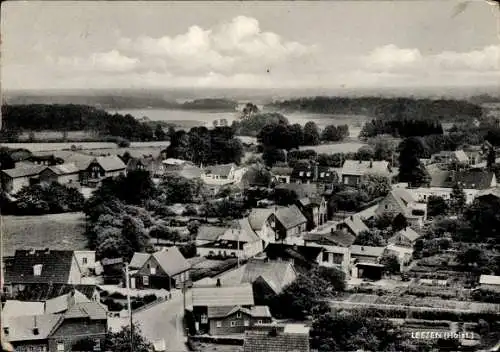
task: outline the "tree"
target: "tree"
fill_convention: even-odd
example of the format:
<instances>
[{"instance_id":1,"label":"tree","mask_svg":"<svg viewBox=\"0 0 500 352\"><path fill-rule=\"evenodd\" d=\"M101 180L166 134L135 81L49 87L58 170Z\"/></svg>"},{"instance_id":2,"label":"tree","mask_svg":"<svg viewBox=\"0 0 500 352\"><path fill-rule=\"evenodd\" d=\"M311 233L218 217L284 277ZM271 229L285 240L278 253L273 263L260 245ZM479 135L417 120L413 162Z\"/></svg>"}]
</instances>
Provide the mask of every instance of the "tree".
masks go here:
<instances>
[{"instance_id":1,"label":"tree","mask_svg":"<svg viewBox=\"0 0 500 352\"><path fill-rule=\"evenodd\" d=\"M332 142L341 141L346 137L349 135L348 126L346 125L337 126L333 125L329 125L325 127L326 128L322 131L321 138L323 140Z\"/></svg>"},{"instance_id":2,"label":"tree","mask_svg":"<svg viewBox=\"0 0 500 352\"><path fill-rule=\"evenodd\" d=\"M447 214L449 210L449 206L445 199L441 197L437 196L429 196L427 203L427 213L429 217L434 217Z\"/></svg>"},{"instance_id":3,"label":"tree","mask_svg":"<svg viewBox=\"0 0 500 352\"><path fill-rule=\"evenodd\" d=\"M374 159L374 151L372 147L370 146L361 146L363 147L359 148L356 154L356 158L359 160L369 161Z\"/></svg>"},{"instance_id":4,"label":"tree","mask_svg":"<svg viewBox=\"0 0 500 352\"><path fill-rule=\"evenodd\" d=\"M259 113L259 108L254 104L250 102L246 104L242 112L243 118L249 118L258 113Z\"/></svg>"},{"instance_id":5,"label":"tree","mask_svg":"<svg viewBox=\"0 0 500 352\"><path fill-rule=\"evenodd\" d=\"M488 259L484 251L479 248L473 248L469 248L462 251L457 254L456 258L457 262L465 267L476 266L480 268L484 266L488 263Z\"/></svg>"},{"instance_id":6,"label":"tree","mask_svg":"<svg viewBox=\"0 0 500 352\"><path fill-rule=\"evenodd\" d=\"M359 189L367 193L370 199L373 199L386 196L391 190L391 185L389 179L386 177L375 175L367 175L363 176L359 185Z\"/></svg>"},{"instance_id":7,"label":"tree","mask_svg":"<svg viewBox=\"0 0 500 352\"><path fill-rule=\"evenodd\" d=\"M254 165L249 168L245 174L243 175L242 182L246 187L258 186L263 187L267 187L271 184L272 176L269 170L265 168L261 165Z\"/></svg>"},{"instance_id":8,"label":"tree","mask_svg":"<svg viewBox=\"0 0 500 352\"><path fill-rule=\"evenodd\" d=\"M492 147L488 149L487 156L487 168L490 169L495 165L496 161L496 152L494 148Z\"/></svg>"},{"instance_id":9,"label":"tree","mask_svg":"<svg viewBox=\"0 0 500 352\"><path fill-rule=\"evenodd\" d=\"M462 187L457 183L453 186L450 196L450 203L451 207L456 214L461 214L463 211L465 207L466 203L466 195Z\"/></svg>"},{"instance_id":10,"label":"tree","mask_svg":"<svg viewBox=\"0 0 500 352\"><path fill-rule=\"evenodd\" d=\"M389 255L383 255L381 259L380 264L384 265L385 269L386 272L390 274L398 274L400 271L400 264L398 259L396 255L392 254L387 254Z\"/></svg>"},{"instance_id":11,"label":"tree","mask_svg":"<svg viewBox=\"0 0 500 352\"><path fill-rule=\"evenodd\" d=\"M106 335L103 348L104 351L123 352L129 352L131 348L130 346L131 342L131 334L130 327L126 326L120 332L108 332ZM138 326L132 324L132 332L133 330L132 339L133 345L132 347L134 352L149 352L153 351L153 346L143 336Z\"/></svg>"},{"instance_id":12,"label":"tree","mask_svg":"<svg viewBox=\"0 0 500 352\"><path fill-rule=\"evenodd\" d=\"M163 128L159 123L156 127L156 128L154 133L157 140L162 141L166 140L167 135L163 129Z\"/></svg>"},{"instance_id":13,"label":"tree","mask_svg":"<svg viewBox=\"0 0 500 352\"><path fill-rule=\"evenodd\" d=\"M356 238L354 244L364 246L385 246L386 242L384 238L382 237L378 231L374 231L368 230L370 231L364 231L359 234Z\"/></svg>"},{"instance_id":14,"label":"tree","mask_svg":"<svg viewBox=\"0 0 500 352\"><path fill-rule=\"evenodd\" d=\"M395 146L386 138L376 137L370 141L370 145L372 145L373 149L373 156L374 160L383 161L381 160L391 161L393 154L395 150Z\"/></svg>"},{"instance_id":15,"label":"tree","mask_svg":"<svg viewBox=\"0 0 500 352\"><path fill-rule=\"evenodd\" d=\"M407 182L413 186L420 186L427 183L429 178L427 173L421 163L419 158L425 154L425 149L420 139L415 137L411 137L402 141L399 147L400 152L399 157L399 178L400 182Z\"/></svg>"},{"instance_id":16,"label":"tree","mask_svg":"<svg viewBox=\"0 0 500 352\"><path fill-rule=\"evenodd\" d=\"M318 145L320 141L319 130L315 122L309 121L304 126L303 132L304 138L304 145Z\"/></svg>"},{"instance_id":17,"label":"tree","mask_svg":"<svg viewBox=\"0 0 500 352\"><path fill-rule=\"evenodd\" d=\"M282 149L272 148L266 148L263 153L262 158L266 166L271 167L277 163L278 162L285 162L286 158L285 153Z\"/></svg>"}]
</instances>

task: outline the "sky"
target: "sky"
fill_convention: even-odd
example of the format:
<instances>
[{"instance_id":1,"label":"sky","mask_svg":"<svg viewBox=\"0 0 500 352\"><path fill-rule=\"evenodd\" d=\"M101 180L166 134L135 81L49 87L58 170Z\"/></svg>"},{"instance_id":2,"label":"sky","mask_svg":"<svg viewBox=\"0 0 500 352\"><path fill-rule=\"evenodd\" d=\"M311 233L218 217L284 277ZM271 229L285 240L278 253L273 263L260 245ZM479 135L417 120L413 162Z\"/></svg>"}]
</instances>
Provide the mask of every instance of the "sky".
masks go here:
<instances>
[{"instance_id":1,"label":"sky","mask_svg":"<svg viewBox=\"0 0 500 352\"><path fill-rule=\"evenodd\" d=\"M500 9L484 1L408 1L228 2L162 2L20 1L2 2L1 21L2 44L1 89L170 88L312 88L433 87L438 86L463 87L486 86L500 83Z\"/></svg>"}]
</instances>

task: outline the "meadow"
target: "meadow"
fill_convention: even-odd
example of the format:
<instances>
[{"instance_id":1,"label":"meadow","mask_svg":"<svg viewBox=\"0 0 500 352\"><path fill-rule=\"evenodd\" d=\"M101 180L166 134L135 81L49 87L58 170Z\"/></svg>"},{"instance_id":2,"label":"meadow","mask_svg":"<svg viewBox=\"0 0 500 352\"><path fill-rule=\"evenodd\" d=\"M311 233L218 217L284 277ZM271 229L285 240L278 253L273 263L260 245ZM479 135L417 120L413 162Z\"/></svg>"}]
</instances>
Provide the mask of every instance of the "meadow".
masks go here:
<instances>
[{"instance_id":1,"label":"meadow","mask_svg":"<svg viewBox=\"0 0 500 352\"><path fill-rule=\"evenodd\" d=\"M49 247L56 250L82 250L87 248L87 240L84 235L85 225L85 221L83 213L67 213L63 214L55 214L36 216L3 216L3 239L4 255L9 256L14 255L16 249L39 248L44 248Z\"/></svg>"}]
</instances>

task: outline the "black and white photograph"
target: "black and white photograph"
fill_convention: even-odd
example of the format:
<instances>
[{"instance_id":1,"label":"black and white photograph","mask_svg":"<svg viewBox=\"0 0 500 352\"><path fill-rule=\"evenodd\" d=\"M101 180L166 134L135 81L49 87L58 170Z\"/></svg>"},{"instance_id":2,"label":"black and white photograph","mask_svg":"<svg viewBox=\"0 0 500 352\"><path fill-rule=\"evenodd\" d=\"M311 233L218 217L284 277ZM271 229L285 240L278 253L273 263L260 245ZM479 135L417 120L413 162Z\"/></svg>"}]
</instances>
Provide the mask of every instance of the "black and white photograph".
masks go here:
<instances>
[{"instance_id":1,"label":"black and white photograph","mask_svg":"<svg viewBox=\"0 0 500 352\"><path fill-rule=\"evenodd\" d=\"M2 352L500 352L500 4L499 0L284 1L31 1L1 2L0 83L0 328Z\"/></svg>"}]
</instances>

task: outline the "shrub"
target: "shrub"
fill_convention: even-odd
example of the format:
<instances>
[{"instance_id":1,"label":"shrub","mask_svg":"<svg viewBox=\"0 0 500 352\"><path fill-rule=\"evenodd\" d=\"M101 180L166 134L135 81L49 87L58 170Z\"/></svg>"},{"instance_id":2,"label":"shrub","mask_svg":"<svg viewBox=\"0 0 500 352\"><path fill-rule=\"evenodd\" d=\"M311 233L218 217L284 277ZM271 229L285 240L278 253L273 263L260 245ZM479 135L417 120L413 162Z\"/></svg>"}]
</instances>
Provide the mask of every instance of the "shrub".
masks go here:
<instances>
[{"instance_id":1,"label":"shrub","mask_svg":"<svg viewBox=\"0 0 500 352\"><path fill-rule=\"evenodd\" d=\"M144 303L147 304L151 303L157 300L159 298L154 294L148 294L143 297Z\"/></svg>"},{"instance_id":2,"label":"shrub","mask_svg":"<svg viewBox=\"0 0 500 352\"><path fill-rule=\"evenodd\" d=\"M114 292L108 296L111 299L125 299L128 297L124 295L119 292Z\"/></svg>"}]
</instances>

